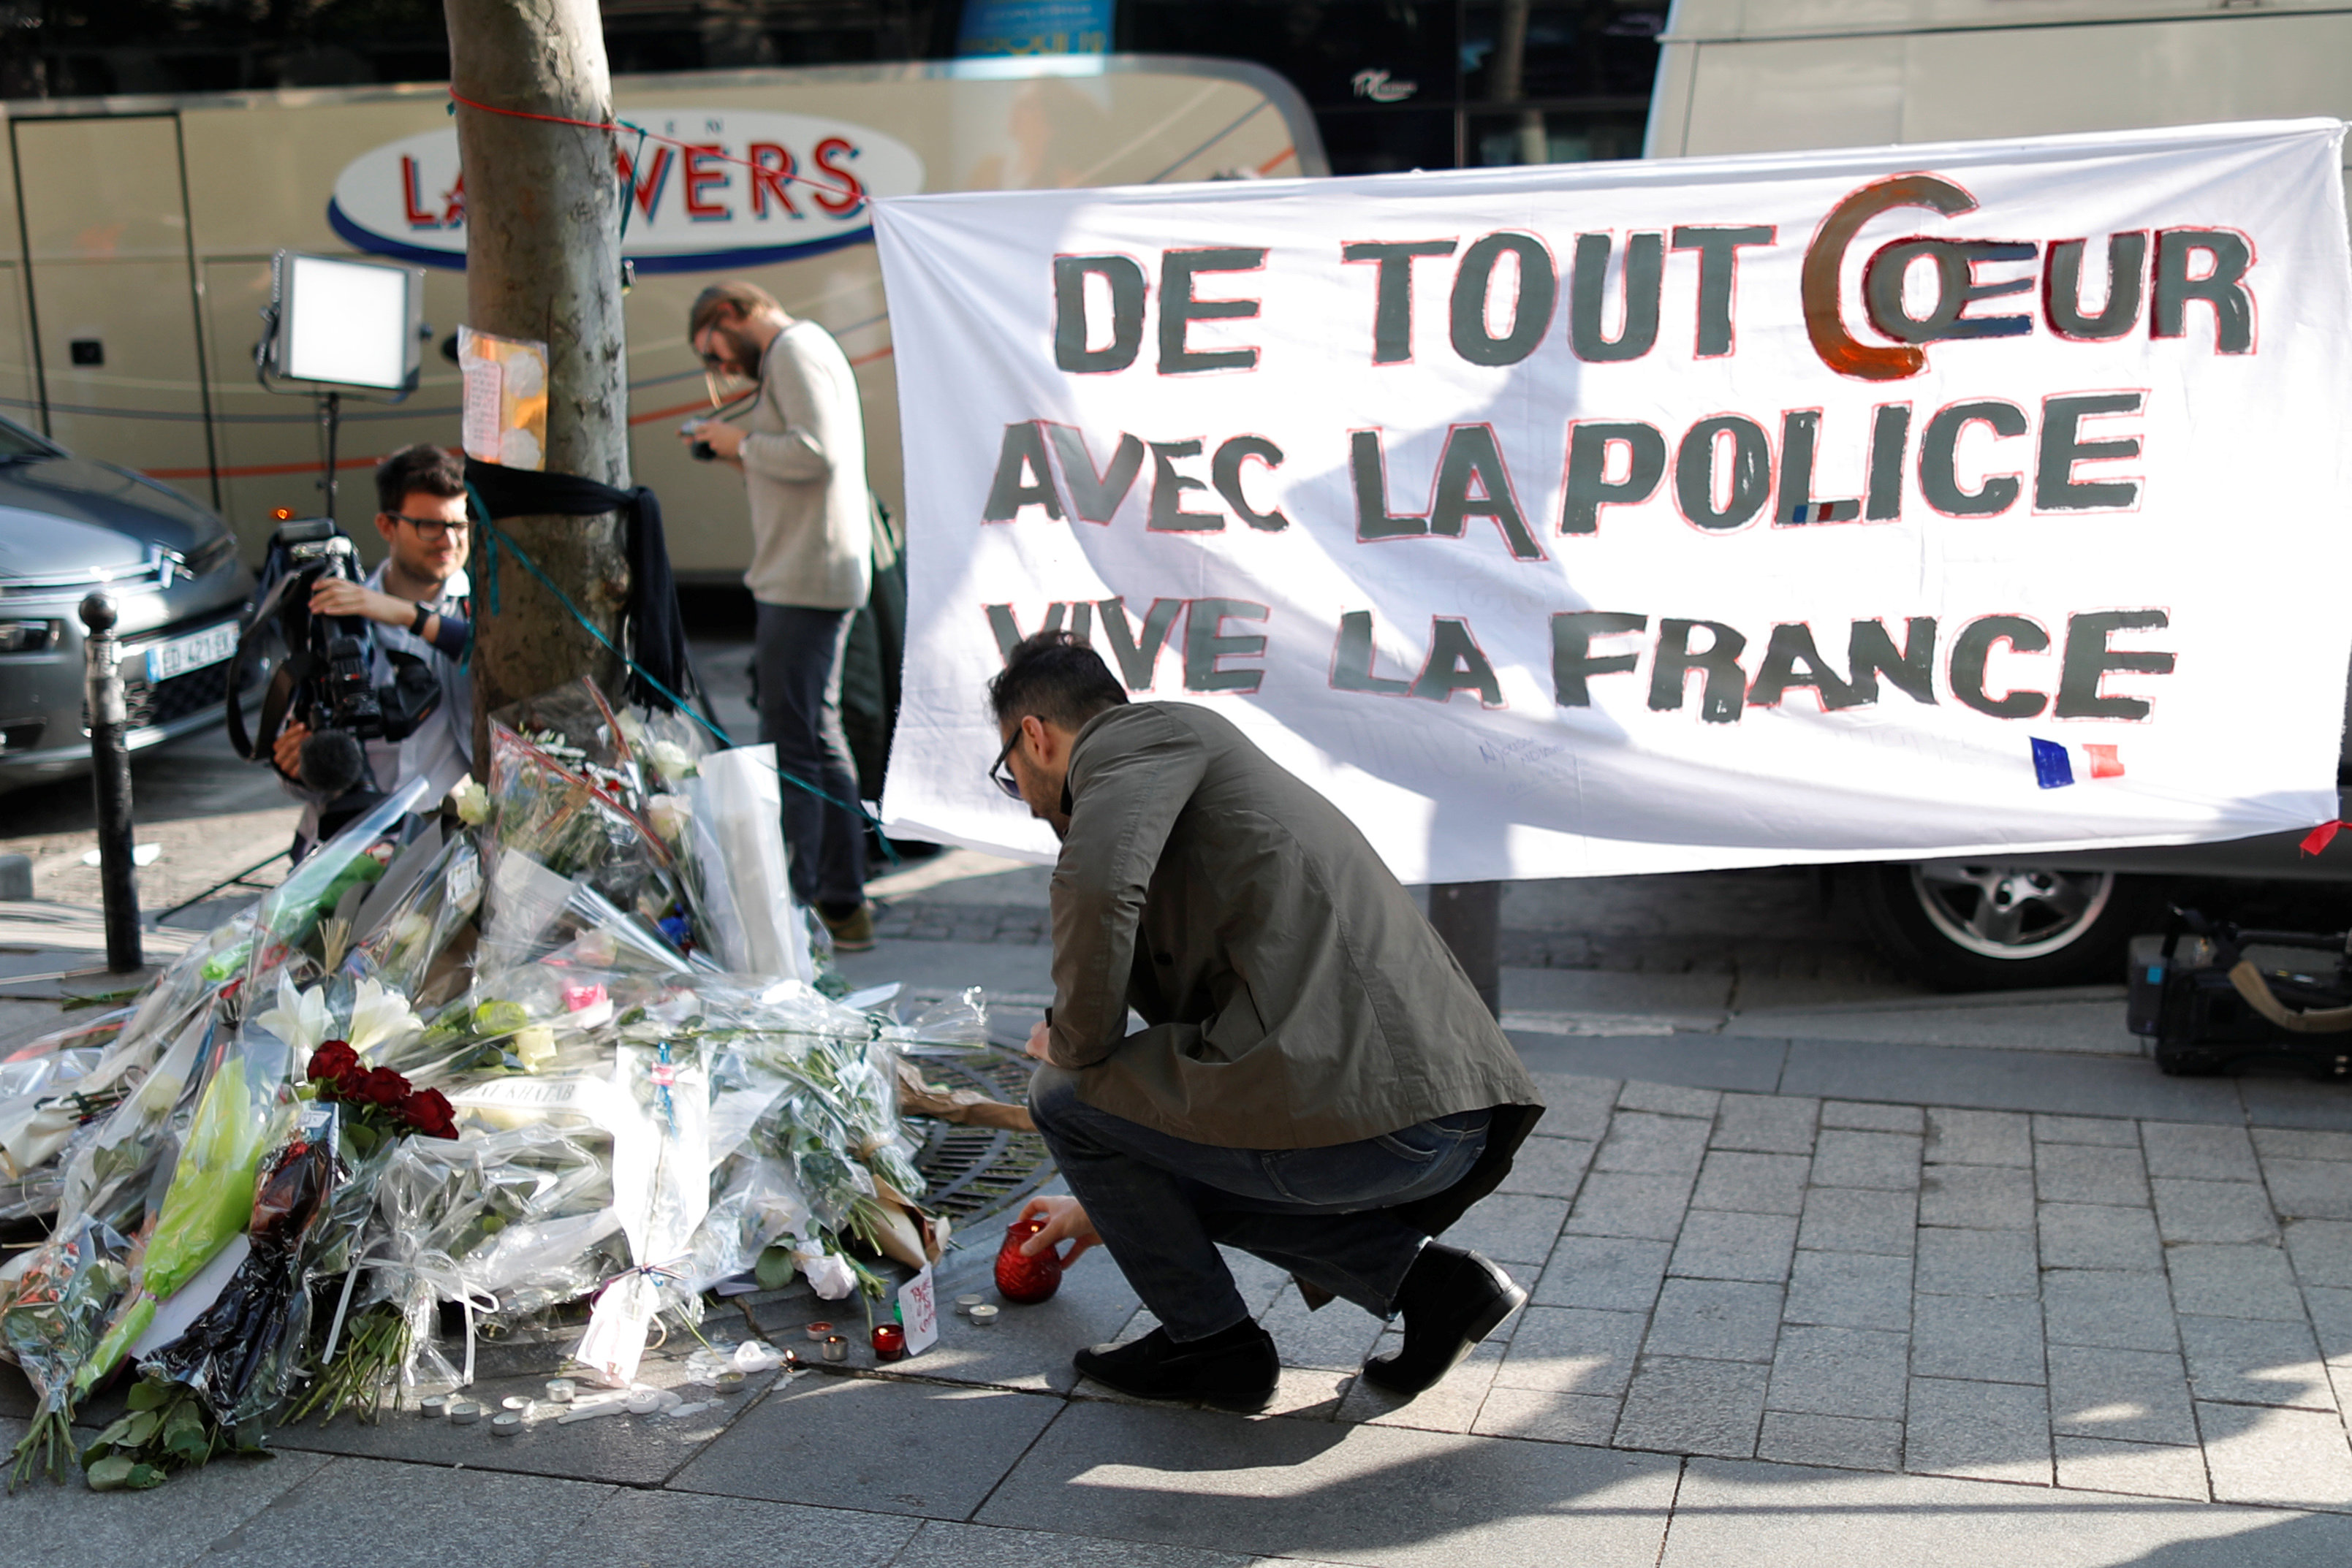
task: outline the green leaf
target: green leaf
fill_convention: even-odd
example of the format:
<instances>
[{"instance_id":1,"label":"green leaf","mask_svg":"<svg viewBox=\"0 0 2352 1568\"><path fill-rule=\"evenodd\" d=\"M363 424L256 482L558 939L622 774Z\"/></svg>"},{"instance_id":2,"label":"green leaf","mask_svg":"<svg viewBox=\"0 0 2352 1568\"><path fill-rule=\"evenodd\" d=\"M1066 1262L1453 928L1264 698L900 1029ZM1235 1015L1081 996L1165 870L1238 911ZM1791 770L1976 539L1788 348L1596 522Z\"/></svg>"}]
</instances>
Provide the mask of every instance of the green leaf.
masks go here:
<instances>
[{"instance_id":1,"label":"green leaf","mask_svg":"<svg viewBox=\"0 0 2352 1568\"><path fill-rule=\"evenodd\" d=\"M123 1490L144 1490L159 1484L163 1478L163 1472L153 1467L139 1463L125 1456L113 1455L93 1463L85 1472L87 1483L91 1490L103 1492Z\"/></svg>"},{"instance_id":2,"label":"green leaf","mask_svg":"<svg viewBox=\"0 0 2352 1568\"><path fill-rule=\"evenodd\" d=\"M762 1250L755 1265L755 1277L763 1290L781 1290L792 1278L794 1267L793 1253L783 1247L772 1246Z\"/></svg>"},{"instance_id":3,"label":"green leaf","mask_svg":"<svg viewBox=\"0 0 2352 1568\"><path fill-rule=\"evenodd\" d=\"M126 1416L119 1424L124 1435L117 1440L117 1446L127 1448L144 1447L153 1437L160 1424L160 1416L155 1411L136 1411Z\"/></svg>"},{"instance_id":4,"label":"green leaf","mask_svg":"<svg viewBox=\"0 0 2352 1568\"><path fill-rule=\"evenodd\" d=\"M192 1463L201 1463L208 1457L212 1445L212 1436L201 1413L191 1402L177 1406L165 1420L163 1427L162 1446L166 1453Z\"/></svg>"},{"instance_id":5,"label":"green leaf","mask_svg":"<svg viewBox=\"0 0 2352 1568\"><path fill-rule=\"evenodd\" d=\"M132 1411L144 1411L157 1409L169 1401L173 1391L165 1385L143 1379L131 1387L127 1396L127 1407Z\"/></svg>"}]
</instances>

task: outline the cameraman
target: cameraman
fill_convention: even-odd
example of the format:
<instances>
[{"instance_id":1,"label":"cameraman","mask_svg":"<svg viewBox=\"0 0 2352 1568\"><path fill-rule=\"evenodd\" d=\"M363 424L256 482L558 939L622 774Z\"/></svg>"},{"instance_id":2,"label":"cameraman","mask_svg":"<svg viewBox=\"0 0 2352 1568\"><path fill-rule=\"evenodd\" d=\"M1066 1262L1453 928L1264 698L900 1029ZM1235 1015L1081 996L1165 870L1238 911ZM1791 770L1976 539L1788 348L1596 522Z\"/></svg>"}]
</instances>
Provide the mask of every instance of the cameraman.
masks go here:
<instances>
[{"instance_id":1,"label":"cameraman","mask_svg":"<svg viewBox=\"0 0 2352 1568\"><path fill-rule=\"evenodd\" d=\"M394 451L380 462L374 473L380 508L374 521L388 548L385 559L362 584L334 577L321 578L313 590L309 606L314 613L365 619L372 625L373 681L391 679L390 652L424 659L442 687L442 702L405 740L369 740L364 749L374 789L388 790L421 775L430 780L434 802L470 771L471 716L470 684L460 665L469 637L469 585L463 566L469 537L463 459L456 453L426 444ZM292 791L307 802L294 848L298 862L318 840L320 810L331 799L303 782L300 754L310 731L299 722L289 722L273 742L272 759Z\"/></svg>"}]
</instances>

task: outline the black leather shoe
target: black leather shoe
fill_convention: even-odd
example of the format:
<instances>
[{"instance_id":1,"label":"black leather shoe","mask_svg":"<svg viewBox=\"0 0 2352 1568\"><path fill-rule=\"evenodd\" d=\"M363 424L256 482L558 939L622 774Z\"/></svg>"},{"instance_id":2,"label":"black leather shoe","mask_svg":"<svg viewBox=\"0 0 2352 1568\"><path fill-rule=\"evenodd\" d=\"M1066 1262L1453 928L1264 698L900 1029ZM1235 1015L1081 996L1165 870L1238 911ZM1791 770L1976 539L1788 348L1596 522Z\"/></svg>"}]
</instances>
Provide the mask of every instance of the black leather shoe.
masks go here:
<instances>
[{"instance_id":1,"label":"black leather shoe","mask_svg":"<svg viewBox=\"0 0 2352 1568\"><path fill-rule=\"evenodd\" d=\"M1400 1286L1396 1303L1403 1318L1403 1347L1397 1353L1366 1362L1361 1375L1373 1385L1392 1393L1412 1396L1434 1385L1527 1301L1528 1296L1499 1266L1477 1253L1431 1242L1425 1245Z\"/></svg>"},{"instance_id":2,"label":"black leather shoe","mask_svg":"<svg viewBox=\"0 0 2352 1568\"><path fill-rule=\"evenodd\" d=\"M1075 1354L1074 1364L1080 1374L1118 1392L1139 1398L1198 1403L1233 1411L1254 1412L1264 1409L1273 1399L1279 1377L1279 1362L1271 1336L1255 1322L1245 1321L1203 1341L1177 1342L1158 1327L1141 1339L1123 1345L1090 1348Z\"/></svg>"}]
</instances>

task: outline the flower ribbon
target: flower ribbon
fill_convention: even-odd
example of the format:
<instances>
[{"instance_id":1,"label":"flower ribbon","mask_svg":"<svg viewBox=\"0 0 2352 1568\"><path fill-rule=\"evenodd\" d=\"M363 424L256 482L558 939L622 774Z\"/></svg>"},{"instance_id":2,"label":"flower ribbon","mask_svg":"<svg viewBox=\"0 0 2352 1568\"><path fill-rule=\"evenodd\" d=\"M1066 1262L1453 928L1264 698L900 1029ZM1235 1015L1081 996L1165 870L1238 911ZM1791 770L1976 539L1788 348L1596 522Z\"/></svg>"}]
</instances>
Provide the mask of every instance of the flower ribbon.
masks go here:
<instances>
[{"instance_id":1,"label":"flower ribbon","mask_svg":"<svg viewBox=\"0 0 2352 1568\"><path fill-rule=\"evenodd\" d=\"M589 1294L588 1299L592 1303L600 1299L606 1290L634 1275L642 1275L657 1286L681 1282L686 1277L680 1266L692 1260L693 1253L680 1254L667 1261L633 1266L609 1277L598 1284Z\"/></svg>"},{"instance_id":2,"label":"flower ribbon","mask_svg":"<svg viewBox=\"0 0 2352 1568\"><path fill-rule=\"evenodd\" d=\"M495 1312L499 1304L496 1296L472 1289L462 1277L454 1260L445 1251L434 1248L407 1258L386 1252L373 1253L354 1260L348 1271L320 1360L322 1366L333 1359L356 1281L363 1269L383 1269L433 1288L437 1299L456 1300L463 1308L466 1344L461 1386L470 1385L475 1377L476 1312Z\"/></svg>"}]
</instances>

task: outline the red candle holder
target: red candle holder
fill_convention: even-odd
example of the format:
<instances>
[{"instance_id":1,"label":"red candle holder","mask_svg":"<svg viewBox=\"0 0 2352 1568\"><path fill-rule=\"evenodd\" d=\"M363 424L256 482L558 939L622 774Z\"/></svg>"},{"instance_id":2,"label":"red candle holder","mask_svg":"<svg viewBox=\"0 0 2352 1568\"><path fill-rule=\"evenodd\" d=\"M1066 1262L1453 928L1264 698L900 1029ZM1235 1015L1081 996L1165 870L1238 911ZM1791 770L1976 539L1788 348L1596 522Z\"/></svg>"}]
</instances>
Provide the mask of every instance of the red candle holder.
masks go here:
<instances>
[{"instance_id":1,"label":"red candle holder","mask_svg":"<svg viewBox=\"0 0 2352 1568\"><path fill-rule=\"evenodd\" d=\"M1008 1301L1019 1304L1035 1304L1050 1299L1057 1291L1064 1272L1061 1259L1053 1248L1044 1249L1032 1257L1023 1254L1022 1246L1046 1228L1045 1219L1017 1220L1008 1227L995 1263L994 1277L999 1292Z\"/></svg>"},{"instance_id":2,"label":"red candle holder","mask_svg":"<svg viewBox=\"0 0 2352 1568\"><path fill-rule=\"evenodd\" d=\"M900 1360L907 1351L903 1328L894 1323L877 1324L872 1331L872 1343L877 1361L887 1363Z\"/></svg>"}]
</instances>

